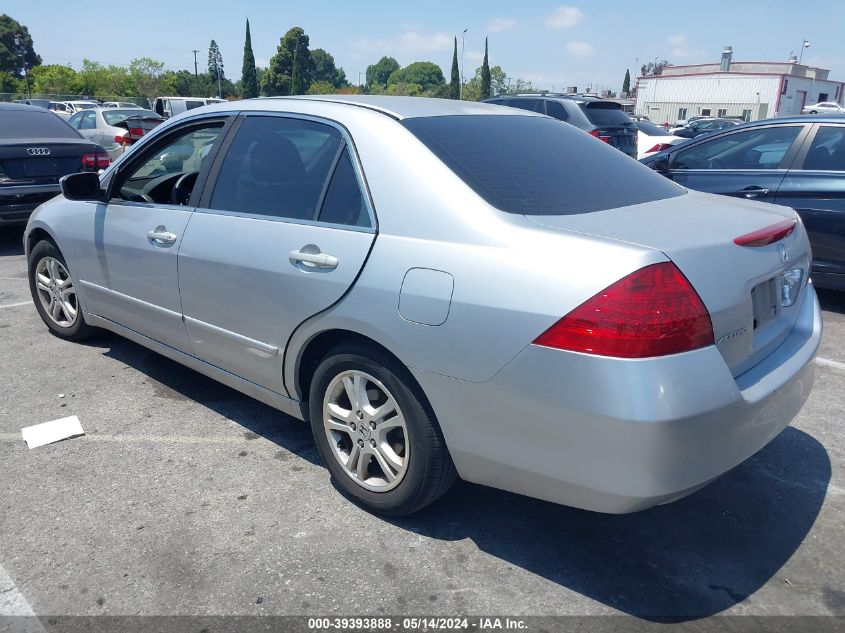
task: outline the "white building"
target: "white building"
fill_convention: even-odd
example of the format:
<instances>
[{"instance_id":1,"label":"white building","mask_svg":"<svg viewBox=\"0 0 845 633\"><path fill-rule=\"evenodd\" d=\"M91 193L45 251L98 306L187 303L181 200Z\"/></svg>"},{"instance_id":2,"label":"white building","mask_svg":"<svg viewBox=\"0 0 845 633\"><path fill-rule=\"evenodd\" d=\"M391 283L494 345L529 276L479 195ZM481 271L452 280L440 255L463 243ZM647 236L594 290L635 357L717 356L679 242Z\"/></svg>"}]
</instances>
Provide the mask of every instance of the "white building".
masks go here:
<instances>
[{"instance_id":1,"label":"white building","mask_svg":"<svg viewBox=\"0 0 845 633\"><path fill-rule=\"evenodd\" d=\"M828 70L798 64L794 55L788 62L732 62L732 47L727 47L723 53L721 63L702 64L665 67L660 76L638 77L636 113L648 116L654 123L672 122L694 116L743 116L747 121L772 117L799 115L804 106L822 101L832 101L842 104L845 83L828 80Z\"/></svg>"}]
</instances>

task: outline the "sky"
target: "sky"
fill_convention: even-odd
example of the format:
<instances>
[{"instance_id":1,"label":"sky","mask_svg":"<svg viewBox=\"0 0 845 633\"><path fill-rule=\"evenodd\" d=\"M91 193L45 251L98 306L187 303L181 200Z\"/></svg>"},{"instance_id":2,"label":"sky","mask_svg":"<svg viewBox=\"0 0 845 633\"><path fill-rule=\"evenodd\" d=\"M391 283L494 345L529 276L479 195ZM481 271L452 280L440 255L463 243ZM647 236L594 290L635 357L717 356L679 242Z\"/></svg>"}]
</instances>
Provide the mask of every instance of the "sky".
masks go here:
<instances>
[{"instance_id":1,"label":"sky","mask_svg":"<svg viewBox=\"0 0 845 633\"><path fill-rule=\"evenodd\" d=\"M500 65L509 77L531 81L538 89L561 90L567 86L620 89L626 68L635 76L640 65L660 57L677 64L717 62L724 46L733 45L735 61L785 61L793 50L797 55L805 38L811 43L804 51L803 62L831 70L830 79L845 81L845 41L842 37L845 4L842 0L709 2L705 5L650 1L588 0L560 2L541 0L418 0L414 1L334 0L241 0L222 2L187 0L147 0L128 2L69 3L65 0L4 0L2 10L28 27L43 63L68 64L78 69L85 57L105 64L127 65L131 59L144 56L163 61L168 69L193 69L193 49L198 49L200 73L207 67L207 47L213 38L221 49L226 76L236 81L241 75L245 22L249 17L256 64L266 66L287 29L300 25L310 37L311 48L323 48L333 55L352 83L383 55L395 57L402 65L421 60L439 63L448 79L455 35L460 56L465 28L464 74L468 80L482 62L485 35L489 38L490 65Z\"/></svg>"}]
</instances>

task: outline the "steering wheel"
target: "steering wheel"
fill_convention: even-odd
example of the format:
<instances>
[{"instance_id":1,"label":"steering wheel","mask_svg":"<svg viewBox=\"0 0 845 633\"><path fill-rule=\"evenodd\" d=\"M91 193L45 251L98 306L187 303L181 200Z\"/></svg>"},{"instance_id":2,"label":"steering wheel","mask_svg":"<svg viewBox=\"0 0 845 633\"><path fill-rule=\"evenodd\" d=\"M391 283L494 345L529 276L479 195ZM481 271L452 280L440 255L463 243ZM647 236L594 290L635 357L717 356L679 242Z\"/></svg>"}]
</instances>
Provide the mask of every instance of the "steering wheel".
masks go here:
<instances>
[{"instance_id":1,"label":"steering wheel","mask_svg":"<svg viewBox=\"0 0 845 633\"><path fill-rule=\"evenodd\" d=\"M131 201L140 202L145 202L155 204L155 201L148 195L144 193L132 193L127 199Z\"/></svg>"},{"instance_id":2,"label":"steering wheel","mask_svg":"<svg viewBox=\"0 0 845 633\"><path fill-rule=\"evenodd\" d=\"M171 192L170 203L177 205L187 205L189 201L194 185L198 176L199 172L188 172L179 177L175 183Z\"/></svg>"}]
</instances>

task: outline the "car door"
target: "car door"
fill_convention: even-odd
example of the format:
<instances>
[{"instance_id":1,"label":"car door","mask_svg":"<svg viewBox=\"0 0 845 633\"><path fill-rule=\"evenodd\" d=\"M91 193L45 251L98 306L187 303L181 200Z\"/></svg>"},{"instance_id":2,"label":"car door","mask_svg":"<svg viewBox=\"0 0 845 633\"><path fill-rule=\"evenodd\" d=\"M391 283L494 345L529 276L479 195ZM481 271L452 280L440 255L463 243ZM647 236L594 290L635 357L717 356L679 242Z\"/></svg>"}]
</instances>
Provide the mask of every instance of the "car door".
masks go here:
<instances>
[{"instance_id":1,"label":"car door","mask_svg":"<svg viewBox=\"0 0 845 633\"><path fill-rule=\"evenodd\" d=\"M190 346L182 318L177 269L177 254L193 210L191 203L192 183L206 175L214 152L223 133L227 117L215 117L187 122L172 129L121 168L109 182L107 204L99 206L94 223L91 250L96 256L95 270L83 284L87 310L181 351L190 352Z\"/></svg>"},{"instance_id":2,"label":"car door","mask_svg":"<svg viewBox=\"0 0 845 633\"><path fill-rule=\"evenodd\" d=\"M179 254L179 278L185 322L194 353L203 360L268 389L285 395L282 364L286 344L295 329L305 320L336 303L350 288L366 260L375 236L374 217L361 180L360 167L346 131L329 120L251 112L243 117L216 159L211 180L186 233Z\"/></svg>"},{"instance_id":3,"label":"car door","mask_svg":"<svg viewBox=\"0 0 845 633\"><path fill-rule=\"evenodd\" d=\"M840 275L840 283L845 282L845 124L816 124L795 163L786 174L779 188L775 202L795 208L803 220L813 251L813 272L822 283L821 275Z\"/></svg>"},{"instance_id":4,"label":"car door","mask_svg":"<svg viewBox=\"0 0 845 633\"><path fill-rule=\"evenodd\" d=\"M773 201L780 184L799 147L807 126L799 124L761 126L749 129L718 133L684 145L669 155L669 169L665 174L679 184L690 189L763 201Z\"/></svg>"},{"instance_id":5,"label":"car door","mask_svg":"<svg viewBox=\"0 0 845 633\"><path fill-rule=\"evenodd\" d=\"M79 117L77 130L87 139L95 143L99 143L97 130L96 127L96 113L92 110L82 110L74 115L72 118Z\"/></svg>"}]
</instances>

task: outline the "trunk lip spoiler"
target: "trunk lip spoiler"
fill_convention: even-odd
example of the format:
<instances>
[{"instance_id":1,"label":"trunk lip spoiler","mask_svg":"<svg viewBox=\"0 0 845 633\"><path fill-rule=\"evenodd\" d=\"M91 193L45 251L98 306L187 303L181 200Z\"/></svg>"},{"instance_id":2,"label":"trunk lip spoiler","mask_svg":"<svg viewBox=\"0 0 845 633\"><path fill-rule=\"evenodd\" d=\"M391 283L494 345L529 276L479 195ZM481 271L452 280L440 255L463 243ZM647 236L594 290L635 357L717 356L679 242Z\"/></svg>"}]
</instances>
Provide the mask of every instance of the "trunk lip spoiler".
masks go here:
<instances>
[{"instance_id":1,"label":"trunk lip spoiler","mask_svg":"<svg viewBox=\"0 0 845 633\"><path fill-rule=\"evenodd\" d=\"M769 245L782 239L791 234L797 225L797 220L793 218L785 220L737 237L733 240L736 245L747 247L757 247Z\"/></svg>"}]
</instances>

